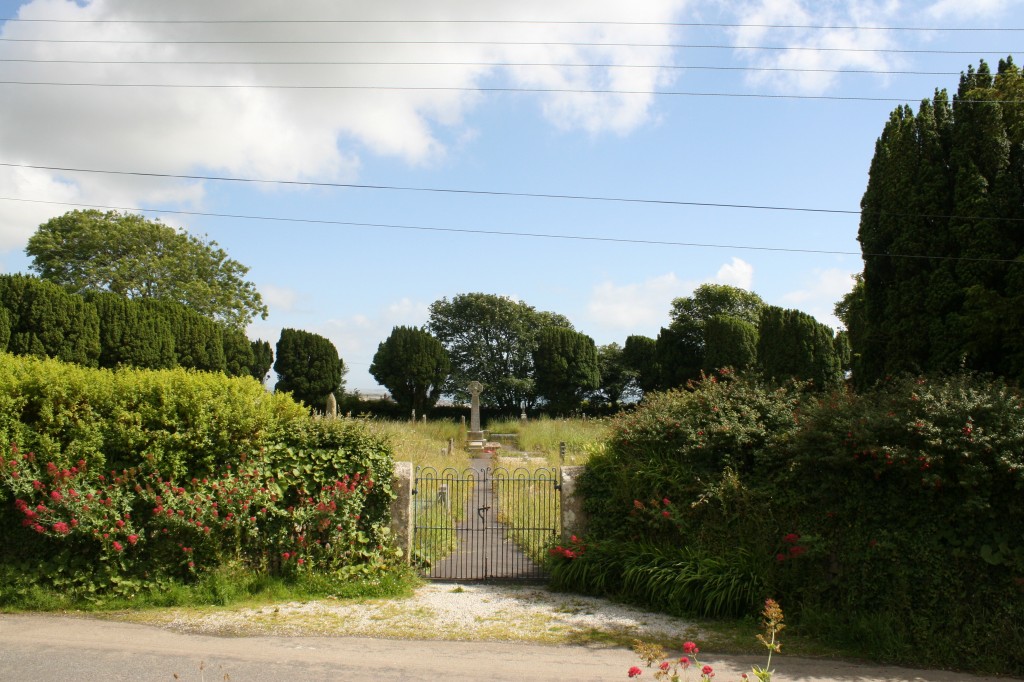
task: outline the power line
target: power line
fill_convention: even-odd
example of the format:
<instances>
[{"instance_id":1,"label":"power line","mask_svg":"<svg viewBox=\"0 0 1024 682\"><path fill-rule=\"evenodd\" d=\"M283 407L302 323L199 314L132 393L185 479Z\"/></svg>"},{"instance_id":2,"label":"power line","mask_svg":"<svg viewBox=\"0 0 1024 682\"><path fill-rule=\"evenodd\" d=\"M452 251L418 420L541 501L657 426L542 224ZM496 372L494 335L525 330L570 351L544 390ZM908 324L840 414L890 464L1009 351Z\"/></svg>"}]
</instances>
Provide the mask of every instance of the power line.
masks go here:
<instances>
[{"instance_id":1,"label":"power line","mask_svg":"<svg viewBox=\"0 0 1024 682\"><path fill-rule=\"evenodd\" d=\"M423 226L382 223L372 223L319 219L222 213L131 207L4 197L0 197L1 201L7 201L137 212L223 218L246 220L357 227L452 233L578 241L700 248L727 249L805 254L871 256L925 260L960 261L991 263L1024 263L1015 259L981 258L906 254L864 253L849 251L776 247L654 240L548 233Z\"/></svg>"},{"instance_id":2,"label":"power line","mask_svg":"<svg viewBox=\"0 0 1024 682\"><path fill-rule=\"evenodd\" d=\"M734 50L797 51L914 54L979 55L994 54L1003 55L1012 54L1015 50L960 50L832 47L810 46L765 46L701 44L600 42L520 41L456 41L434 40L188 40L151 40L0 38L0 42L21 43L146 45L402 45L509 46L610 47Z\"/></svg>"},{"instance_id":3,"label":"power line","mask_svg":"<svg viewBox=\"0 0 1024 682\"><path fill-rule=\"evenodd\" d=\"M187 180L194 180L327 188L395 191L483 196L587 201L697 207L778 211L846 215L861 215L865 212L859 210L706 202L593 195L578 195L558 193L536 193L454 188L422 187L313 181L249 178L226 176L163 173L79 168L0 162L0 167L20 168L66 172ZM888 216L939 219L952 219L960 216L936 214L903 213L886 212ZM977 220L1002 220L1010 222L1024 222L1024 218L998 218L978 217Z\"/></svg>"},{"instance_id":4,"label":"power line","mask_svg":"<svg viewBox=\"0 0 1024 682\"><path fill-rule=\"evenodd\" d=\"M457 24L526 25L644 26L691 28L757 28L780 29L837 30L894 31L919 32L1021 32L1024 28L1006 27L934 27L786 24L708 22L657 22L635 21L559 20L447 19L443 20L431 19L203 19L67 19L45 18L13 18L5 21L23 23L93 24L201 24L223 25L228 24L397 24Z\"/></svg>"},{"instance_id":5,"label":"power line","mask_svg":"<svg viewBox=\"0 0 1024 682\"><path fill-rule=\"evenodd\" d=\"M422 61L418 62L398 61L385 62L375 61L257 61L213 60L80 60L62 59L0 58L0 63L10 62L15 63L95 65L194 65L293 66L473 66L496 67L532 67L635 69L698 70L813 73L900 75L949 76L959 76L961 71L926 71L773 67L692 65L656 64L573 63L537 62L512 62Z\"/></svg>"},{"instance_id":6,"label":"power line","mask_svg":"<svg viewBox=\"0 0 1024 682\"><path fill-rule=\"evenodd\" d=\"M786 93L775 94L763 93L737 93L681 91L597 89L573 88L537 88L489 86L390 86L368 85L307 85L285 84L204 84L112 83L0 80L0 85L66 87L189 89L261 89L343 91L386 91L507 93L598 94L691 97L711 97L757 99L837 101L891 102L900 103L920 101L922 97L912 98L829 95L805 95ZM962 100L960 104L1021 104L1024 100L992 100L970 99Z\"/></svg>"}]
</instances>

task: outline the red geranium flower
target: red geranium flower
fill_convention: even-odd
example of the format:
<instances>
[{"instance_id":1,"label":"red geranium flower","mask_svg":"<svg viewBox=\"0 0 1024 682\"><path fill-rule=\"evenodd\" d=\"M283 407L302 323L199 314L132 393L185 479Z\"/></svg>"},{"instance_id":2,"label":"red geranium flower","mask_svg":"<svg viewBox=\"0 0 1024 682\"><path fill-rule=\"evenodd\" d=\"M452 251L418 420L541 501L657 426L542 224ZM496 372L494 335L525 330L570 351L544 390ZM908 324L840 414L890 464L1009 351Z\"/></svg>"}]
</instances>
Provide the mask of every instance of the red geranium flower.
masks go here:
<instances>
[{"instance_id":1,"label":"red geranium flower","mask_svg":"<svg viewBox=\"0 0 1024 682\"><path fill-rule=\"evenodd\" d=\"M628 672L628 676L631 678L637 677L641 675L643 671L637 666L632 666Z\"/></svg>"}]
</instances>

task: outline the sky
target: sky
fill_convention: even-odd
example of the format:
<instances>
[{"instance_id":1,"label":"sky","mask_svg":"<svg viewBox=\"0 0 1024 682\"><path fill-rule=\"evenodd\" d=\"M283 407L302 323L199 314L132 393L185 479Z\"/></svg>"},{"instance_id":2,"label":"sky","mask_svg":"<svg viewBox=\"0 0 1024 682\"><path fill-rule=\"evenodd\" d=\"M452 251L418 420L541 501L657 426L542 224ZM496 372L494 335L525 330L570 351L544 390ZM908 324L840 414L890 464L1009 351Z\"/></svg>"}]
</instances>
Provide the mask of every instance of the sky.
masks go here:
<instances>
[{"instance_id":1,"label":"sky","mask_svg":"<svg viewBox=\"0 0 1024 682\"><path fill-rule=\"evenodd\" d=\"M245 266L271 313L248 327L249 336L276 343L282 328L302 329L331 338L349 370L345 387L365 393L381 391L368 370L378 346L397 325L425 325L431 302L474 291L505 296L563 315L600 346L639 334L654 337L669 321L670 302L704 283L724 283L754 291L770 304L799 309L836 328L833 306L852 286L851 276L861 270L857 214L876 140L894 107L918 103L940 87L955 90L960 72L979 60L1024 59L1024 0L836 1L822 0L622 0L414 1L127 0L0 2L0 273L30 272L25 245L40 223L74 209L100 205L142 213L216 243Z\"/></svg>"}]
</instances>

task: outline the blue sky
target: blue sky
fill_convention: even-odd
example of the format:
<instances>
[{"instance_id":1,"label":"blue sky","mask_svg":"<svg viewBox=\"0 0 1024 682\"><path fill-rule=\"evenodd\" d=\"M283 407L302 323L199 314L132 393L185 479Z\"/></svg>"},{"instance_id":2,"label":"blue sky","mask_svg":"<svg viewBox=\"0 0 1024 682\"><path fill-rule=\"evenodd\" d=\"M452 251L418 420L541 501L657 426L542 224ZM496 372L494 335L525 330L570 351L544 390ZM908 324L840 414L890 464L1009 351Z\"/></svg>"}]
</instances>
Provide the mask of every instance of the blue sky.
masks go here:
<instances>
[{"instance_id":1,"label":"blue sky","mask_svg":"<svg viewBox=\"0 0 1024 682\"><path fill-rule=\"evenodd\" d=\"M357 184L857 211L876 138L894 106L921 101L939 87L955 89L959 72L980 59L1024 58L1024 14L1020 0L905 2L610 0L498 3L459 1L326 2L108 0L0 2L0 60L45 60L52 62L0 61L0 80L35 84L0 84L0 165L0 191L0 272L26 272L25 242L41 222L74 208L49 202L158 209L149 215L215 240L242 264L270 307L270 317L252 324L249 337L276 341L281 327L301 328L331 337L349 368L348 389L377 390L368 368L377 346L397 324L423 325L431 301L474 291L505 295L566 316L599 344L624 341L629 334L655 335L668 321L669 302L705 282L728 283L755 291L771 304L799 308L834 326L832 306L850 287L850 275L861 270L855 214L190 180L46 170L27 166ZM308 223L187 215L175 211L331 221ZM97 87L53 83L210 85L243 87ZM494 235L480 232L516 232L621 241ZM332 89L265 88L258 85L330 85ZM272 61L333 62L303 65L253 64ZM231 61L245 64L187 64L183 61ZM243 19L268 23L209 23ZM549 66L481 66L530 63Z\"/></svg>"}]
</instances>

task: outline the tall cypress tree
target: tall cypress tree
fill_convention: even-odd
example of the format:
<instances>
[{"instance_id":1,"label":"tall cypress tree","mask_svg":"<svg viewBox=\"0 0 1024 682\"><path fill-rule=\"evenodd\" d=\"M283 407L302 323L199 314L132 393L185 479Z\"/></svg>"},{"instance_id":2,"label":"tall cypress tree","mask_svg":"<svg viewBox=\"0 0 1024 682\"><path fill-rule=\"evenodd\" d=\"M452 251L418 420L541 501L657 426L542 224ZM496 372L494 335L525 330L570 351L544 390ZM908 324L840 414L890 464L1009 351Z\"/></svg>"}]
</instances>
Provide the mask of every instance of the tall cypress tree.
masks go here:
<instances>
[{"instance_id":1,"label":"tall cypress tree","mask_svg":"<svg viewBox=\"0 0 1024 682\"><path fill-rule=\"evenodd\" d=\"M860 386L899 371L950 371L962 366L1024 379L1024 346L1020 339L1024 258L1024 137L1024 106L1020 103L1024 89L1020 69L1009 59L1000 62L996 77L984 62L964 73L951 104L944 90L922 103L916 115L906 106L894 111L877 142L864 197L859 235L865 263L862 313L863 328L850 336L856 358L854 376Z\"/></svg>"},{"instance_id":2,"label":"tall cypress tree","mask_svg":"<svg viewBox=\"0 0 1024 682\"><path fill-rule=\"evenodd\" d=\"M816 387L825 388L837 384L842 378L842 354L836 346L833 331L802 311L766 306L761 312L758 346L758 364L765 377L779 381L794 378L813 381Z\"/></svg>"},{"instance_id":3,"label":"tall cypress tree","mask_svg":"<svg viewBox=\"0 0 1024 682\"><path fill-rule=\"evenodd\" d=\"M151 369L171 368L175 366L174 338L168 320L154 311L120 295L106 292L89 294L86 298L95 306L99 317L101 349L98 366L112 368L121 365Z\"/></svg>"},{"instance_id":4,"label":"tall cypress tree","mask_svg":"<svg viewBox=\"0 0 1024 682\"><path fill-rule=\"evenodd\" d=\"M274 358L270 343L263 340L250 341L253 357L253 363L250 367L250 375L261 383L265 382L268 376L273 363Z\"/></svg>"},{"instance_id":5,"label":"tall cypress tree","mask_svg":"<svg viewBox=\"0 0 1024 682\"><path fill-rule=\"evenodd\" d=\"M99 319L95 308L80 297L69 293L57 285L24 275L0 275L0 303L8 310L10 317L10 336L7 349L14 354L44 356L88 366L96 366L100 352Z\"/></svg>"}]
</instances>

